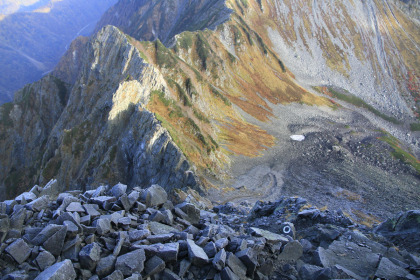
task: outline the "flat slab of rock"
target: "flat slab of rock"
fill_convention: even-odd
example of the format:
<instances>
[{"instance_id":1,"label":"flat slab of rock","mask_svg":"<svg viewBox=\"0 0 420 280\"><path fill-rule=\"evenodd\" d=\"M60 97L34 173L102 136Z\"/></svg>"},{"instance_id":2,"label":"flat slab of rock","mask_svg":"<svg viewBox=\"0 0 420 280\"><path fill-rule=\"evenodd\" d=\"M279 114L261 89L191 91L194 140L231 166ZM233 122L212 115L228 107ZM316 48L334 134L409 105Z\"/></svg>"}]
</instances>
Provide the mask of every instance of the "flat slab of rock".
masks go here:
<instances>
[{"instance_id":1,"label":"flat slab of rock","mask_svg":"<svg viewBox=\"0 0 420 280\"><path fill-rule=\"evenodd\" d=\"M67 227L65 226L60 226L59 225L60 229L50 237L43 243L43 247L48 251L54 255L56 257L60 255L63 247L67 232Z\"/></svg>"},{"instance_id":2,"label":"flat slab of rock","mask_svg":"<svg viewBox=\"0 0 420 280\"><path fill-rule=\"evenodd\" d=\"M145 270L146 274L150 276L158 273L164 270L166 266L164 261L160 258L157 256L153 256L152 258L148 260L145 264Z\"/></svg>"},{"instance_id":3,"label":"flat slab of rock","mask_svg":"<svg viewBox=\"0 0 420 280\"><path fill-rule=\"evenodd\" d=\"M185 219L191 223L192 224L198 224L200 220L200 210L194 205L190 203L185 202L174 207L177 208L178 208L183 211L186 215Z\"/></svg>"},{"instance_id":4,"label":"flat slab of rock","mask_svg":"<svg viewBox=\"0 0 420 280\"><path fill-rule=\"evenodd\" d=\"M161 223L155 222L150 222L149 224L149 228L152 233L156 235L159 234L167 234L175 232L180 232L179 230L175 228Z\"/></svg>"},{"instance_id":5,"label":"flat slab of rock","mask_svg":"<svg viewBox=\"0 0 420 280\"><path fill-rule=\"evenodd\" d=\"M44 251L40 253L35 260L35 262L41 270L42 271L54 264L54 263L56 260L55 258L51 253L47 251Z\"/></svg>"},{"instance_id":6,"label":"flat slab of rock","mask_svg":"<svg viewBox=\"0 0 420 280\"><path fill-rule=\"evenodd\" d=\"M98 211L99 209L99 208L97 204L84 204L83 207L88 215L89 215L93 218L100 216L102 214Z\"/></svg>"},{"instance_id":7,"label":"flat slab of rock","mask_svg":"<svg viewBox=\"0 0 420 280\"><path fill-rule=\"evenodd\" d=\"M289 238L288 240L285 236L281 235L265 230L259 228L251 227L251 230L252 234L258 236L263 237L268 240L266 241L275 242L289 242Z\"/></svg>"},{"instance_id":8,"label":"flat slab of rock","mask_svg":"<svg viewBox=\"0 0 420 280\"><path fill-rule=\"evenodd\" d=\"M146 259L144 250L142 249L138 249L136 250L131 252L120 256L118 257L116 262L115 267L116 270L120 270L123 274L125 276L129 276L133 274L134 273L140 273L143 271L144 267L144 263Z\"/></svg>"},{"instance_id":9,"label":"flat slab of rock","mask_svg":"<svg viewBox=\"0 0 420 280\"><path fill-rule=\"evenodd\" d=\"M25 192L15 198L15 200L19 203L21 203L23 200L27 202L30 202L36 199L38 197L32 192Z\"/></svg>"},{"instance_id":10,"label":"flat slab of rock","mask_svg":"<svg viewBox=\"0 0 420 280\"><path fill-rule=\"evenodd\" d=\"M303 246L298 242L300 241L292 241L285 245L285 246L282 252L279 256L279 259L282 260L293 261L297 261L303 254Z\"/></svg>"},{"instance_id":11,"label":"flat slab of rock","mask_svg":"<svg viewBox=\"0 0 420 280\"><path fill-rule=\"evenodd\" d=\"M317 249L320 261L324 267L328 267L333 268L336 264L346 269L363 278L368 278L374 275L376 271L376 267L379 261L379 254L372 253L368 248L358 246L357 244L351 242L341 241L334 241L327 250L320 247Z\"/></svg>"},{"instance_id":12,"label":"flat slab of rock","mask_svg":"<svg viewBox=\"0 0 420 280\"><path fill-rule=\"evenodd\" d=\"M150 235L152 233L148 230L147 229L143 230L134 230L129 232L129 238L130 242L133 242L144 239Z\"/></svg>"},{"instance_id":13,"label":"flat slab of rock","mask_svg":"<svg viewBox=\"0 0 420 280\"><path fill-rule=\"evenodd\" d=\"M375 275L377 277L392 280L400 279L405 277L405 276L409 274L409 271L407 271L403 268L394 264L387 258L383 257L379 265Z\"/></svg>"},{"instance_id":14,"label":"flat slab of rock","mask_svg":"<svg viewBox=\"0 0 420 280\"><path fill-rule=\"evenodd\" d=\"M31 253L31 249L26 242L22 239L17 239L17 240L10 244L5 250L17 263L22 264L29 257Z\"/></svg>"},{"instance_id":15,"label":"flat slab of rock","mask_svg":"<svg viewBox=\"0 0 420 280\"><path fill-rule=\"evenodd\" d=\"M188 250L189 260L190 258L191 263L198 266L202 265L206 265L209 261L209 259L207 255L202 248L195 244L195 242L191 240L187 240Z\"/></svg>"},{"instance_id":16,"label":"flat slab of rock","mask_svg":"<svg viewBox=\"0 0 420 280\"><path fill-rule=\"evenodd\" d=\"M108 256L100 259L96 267L96 273L97 273L99 277L104 277L108 275L114 271L114 269L116 261L117 258L113 255L112 254Z\"/></svg>"},{"instance_id":17,"label":"flat slab of rock","mask_svg":"<svg viewBox=\"0 0 420 280\"><path fill-rule=\"evenodd\" d=\"M76 273L70 260L67 259L63 261L55 264L51 266L45 270L34 279L36 280L65 280L63 279L74 280L76 277Z\"/></svg>"},{"instance_id":18,"label":"flat slab of rock","mask_svg":"<svg viewBox=\"0 0 420 280\"><path fill-rule=\"evenodd\" d=\"M66 207L66 211L69 212L74 212L85 213L85 209L82 206L80 202L72 202Z\"/></svg>"},{"instance_id":19,"label":"flat slab of rock","mask_svg":"<svg viewBox=\"0 0 420 280\"><path fill-rule=\"evenodd\" d=\"M43 209L47 208L48 205L50 201L49 198L49 196L45 195L44 195L25 205L25 207L29 210L36 212L40 212Z\"/></svg>"}]
</instances>

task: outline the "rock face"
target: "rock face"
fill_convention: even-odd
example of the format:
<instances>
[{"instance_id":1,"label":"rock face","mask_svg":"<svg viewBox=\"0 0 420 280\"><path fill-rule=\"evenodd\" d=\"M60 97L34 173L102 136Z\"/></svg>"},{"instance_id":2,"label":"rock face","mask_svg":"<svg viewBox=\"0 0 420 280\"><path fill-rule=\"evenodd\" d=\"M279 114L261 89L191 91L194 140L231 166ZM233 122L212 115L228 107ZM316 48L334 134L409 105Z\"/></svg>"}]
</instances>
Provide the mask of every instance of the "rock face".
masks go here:
<instances>
[{"instance_id":1,"label":"rock face","mask_svg":"<svg viewBox=\"0 0 420 280\"><path fill-rule=\"evenodd\" d=\"M347 1L333 1L330 6L318 1L314 6L312 1L304 1L290 0L286 1L272 0L262 8L271 10L271 4L276 6L274 18L279 20L281 28L274 28L268 27L268 33L276 51L295 75L304 77L312 83L324 83L324 85L344 89L348 92L361 98L371 105L387 114L402 119L410 119L419 109L419 104L414 100L415 96L411 95L409 88L410 75L418 70L419 60L418 55L412 56L410 49L419 47L420 39L417 31L419 27L418 22L409 18L397 8L394 1L379 2L375 1L356 1L351 3ZM398 46L394 44L406 37L411 43ZM348 37L337 34L358 34L352 40L345 42ZM396 26L392 23L400 21L407 23ZM406 97L398 93L399 91L407 93ZM382 95L381 99L375 96L378 92ZM288 17L293 13L293 21Z\"/></svg>"},{"instance_id":2,"label":"rock face","mask_svg":"<svg viewBox=\"0 0 420 280\"><path fill-rule=\"evenodd\" d=\"M113 200L94 209L100 214L92 217L86 212L69 211L63 204L71 197L83 207L91 205L98 195L132 196L136 192L143 192L139 188L126 192L127 188L118 184L112 188L99 187L76 196L70 192L50 202L41 210L25 210L25 200L14 201L16 207L24 210L28 218L20 229L3 229L7 235L0 252L0 279L146 279L150 277L162 279L278 279L287 276L296 279L364 279L376 277L391 279L416 279L420 274L418 253L395 249L400 243L393 244L377 235L371 230L356 224L343 223L337 214L319 210L320 217L329 215L330 219L298 215L310 206L302 198L284 198L273 203L258 202L254 207L230 204L211 209L201 209L199 221L193 225L183 218L187 215L195 216L194 212L178 212L173 200L147 208L137 206L145 203L148 197L138 196L132 207L123 211L121 201ZM297 240L283 232L283 227L271 222L260 223L265 220L282 221L296 230ZM171 212L175 218L171 221L154 222L152 213ZM75 225L76 234L61 235L62 231L66 232L69 220ZM101 220L109 221L108 230L104 231L94 226ZM51 239L55 245L60 236L64 236L63 245L46 246ZM408 222L416 211L410 211L402 215ZM272 211L258 211L268 205L277 207ZM201 198L197 196L195 207L200 207ZM159 194L168 197L163 188ZM127 219L129 223L120 223L121 219ZM13 212L10 208L6 216ZM260 218L255 218L256 210ZM79 221L84 221L80 227Z\"/></svg>"},{"instance_id":3,"label":"rock face","mask_svg":"<svg viewBox=\"0 0 420 280\"><path fill-rule=\"evenodd\" d=\"M106 182L113 184L122 181L141 186L147 186L152 183L158 183L169 189L174 185L197 186L197 181L191 173L189 163L153 114L144 109L152 90L157 89L165 91L166 83L158 70L148 64L142 59L139 51L128 42L126 36L115 27L107 26L90 39L82 51L83 63L78 69L77 79L71 88L65 83L51 75L17 93L14 105L6 114L11 123L0 128L2 152L0 162L12 162L9 166L0 170L2 182L6 195L19 190L19 185L27 184L29 180L45 181L55 177L62 188L72 184ZM43 167L36 171L35 165ZM84 121L79 121L75 116L79 116Z\"/></svg>"},{"instance_id":4,"label":"rock face","mask_svg":"<svg viewBox=\"0 0 420 280\"><path fill-rule=\"evenodd\" d=\"M225 0L203 0L193 1L183 0L167 2L163 1L158 3L142 0L143 1L119 2L106 12L98 24L98 29L109 24L119 27L124 32L137 39L151 41L158 39L166 44L176 35L184 31L189 31L202 30L206 28L214 30L220 24L228 20L232 11L227 8L225 4ZM120 18L119 13L125 14L125 19ZM148 16L144 17L145 13Z\"/></svg>"}]
</instances>

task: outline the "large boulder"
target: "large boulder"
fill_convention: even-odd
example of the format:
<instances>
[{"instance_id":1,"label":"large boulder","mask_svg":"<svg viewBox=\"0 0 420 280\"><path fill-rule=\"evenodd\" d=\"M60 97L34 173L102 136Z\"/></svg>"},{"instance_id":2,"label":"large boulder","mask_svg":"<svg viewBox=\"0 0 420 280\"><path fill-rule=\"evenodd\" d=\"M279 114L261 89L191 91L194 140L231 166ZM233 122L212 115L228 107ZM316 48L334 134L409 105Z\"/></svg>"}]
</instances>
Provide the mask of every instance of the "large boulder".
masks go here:
<instances>
[{"instance_id":1,"label":"large boulder","mask_svg":"<svg viewBox=\"0 0 420 280\"><path fill-rule=\"evenodd\" d=\"M143 201L145 201L147 207L152 207L159 206L163 204L167 201L168 197L166 191L160 186L155 184L145 190L142 196Z\"/></svg>"}]
</instances>

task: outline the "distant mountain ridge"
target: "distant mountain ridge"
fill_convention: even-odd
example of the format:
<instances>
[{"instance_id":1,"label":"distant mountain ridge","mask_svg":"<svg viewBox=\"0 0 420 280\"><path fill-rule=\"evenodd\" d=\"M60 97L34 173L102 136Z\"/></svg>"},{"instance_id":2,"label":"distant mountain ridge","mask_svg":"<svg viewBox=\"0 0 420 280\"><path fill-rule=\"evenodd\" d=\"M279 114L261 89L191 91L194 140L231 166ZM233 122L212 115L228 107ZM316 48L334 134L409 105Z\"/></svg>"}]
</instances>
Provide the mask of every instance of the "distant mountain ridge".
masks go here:
<instances>
[{"instance_id":1,"label":"distant mountain ridge","mask_svg":"<svg viewBox=\"0 0 420 280\"><path fill-rule=\"evenodd\" d=\"M35 12L19 12L4 17L0 22L0 71L2 74L0 77L0 104L9 101L13 100L13 93L28 83L34 82L53 69L73 39L80 35L89 35L94 28L96 23L104 11L117 1L115 0L94 0L90 1L68 0L63 0L59 1L48 1L46 8ZM43 0L36 3L39 4L45 4ZM37 8L44 7L41 5L33 8Z\"/></svg>"}]
</instances>

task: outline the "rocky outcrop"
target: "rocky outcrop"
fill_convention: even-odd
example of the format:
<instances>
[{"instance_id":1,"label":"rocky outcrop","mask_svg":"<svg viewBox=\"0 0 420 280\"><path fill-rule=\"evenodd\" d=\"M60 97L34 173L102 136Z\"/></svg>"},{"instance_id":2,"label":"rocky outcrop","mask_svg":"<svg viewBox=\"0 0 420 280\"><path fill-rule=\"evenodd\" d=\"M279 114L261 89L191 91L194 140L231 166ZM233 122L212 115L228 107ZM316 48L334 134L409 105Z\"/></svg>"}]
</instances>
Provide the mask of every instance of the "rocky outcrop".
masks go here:
<instances>
[{"instance_id":1,"label":"rocky outcrop","mask_svg":"<svg viewBox=\"0 0 420 280\"><path fill-rule=\"evenodd\" d=\"M225 6L225 0L212 1L208 0L191 1L187 0L171 1L151 1L143 0L139 1L120 1L106 12L98 23L97 30L106 25L114 25L121 29L122 31L139 40L152 41L158 39L167 45L177 34L186 31L192 31L203 30L207 28L214 30L219 25L229 19L232 11Z\"/></svg>"},{"instance_id":2,"label":"rocky outcrop","mask_svg":"<svg viewBox=\"0 0 420 280\"><path fill-rule=\"evenodd\" d=\"M10 109L5 108L3 112L3 125L0 129L2 137L1 173L3 187L8 195L19 190L19 186L27 185L29 181L45 183L55 177L63 190L72 185L95 185L101 182L114 184L121 180L140 187L155 183L163 184L169 189L173 186L197 186L197 180L183 154L173 142L170 135L161 125L154 115L145 109L153 89L165 91L166 83L159 71L142 59L139 51L128 42L126 36L115 27L107 26L87 43L81 55L83 63L78 67L69 69L66 76L70 82L76 76L76 81L72 86L51 75L34 84L27 87L18 94ZM62 66L57 75L62 77Z\"/></svg>"},{"instance_id":3,"label":"rocky outcrop","mask_svg":"<svg viewBox=\"0 0 420 280\"><path fill-rule=\"evenodd\" d=\"M32 207L22 197L42 198L41 194L51 190L51 185L41 188L37 186L30 192L13 200L0 202L0 224L16 224L17 216L22 216L22 223L4 230L5 240L0 247L0 276L4 279L112 279L142 279L150 277L162 279L364 279L376 277L390 279L417 279L420 275L418 251L410 253L404 250L398 250L388 241L373 234L370 229L353 223L335 211L321 211L308 205L303 198L284 198L273 203L260 202L251 207L247 204L235 205L231 203L210 208L201 208L206 199L189 197L183 202L179 197L167 200L168 195L161 186L155 185L145 189L136 188L126 192L127 186L120 183L112 187L102 186L85 192L73 191L47 197L47 204L38 209ZM310 211L319 215L309 215ZM198 212L198 219L193 218Z\"/></svg>"}]
</instances>

